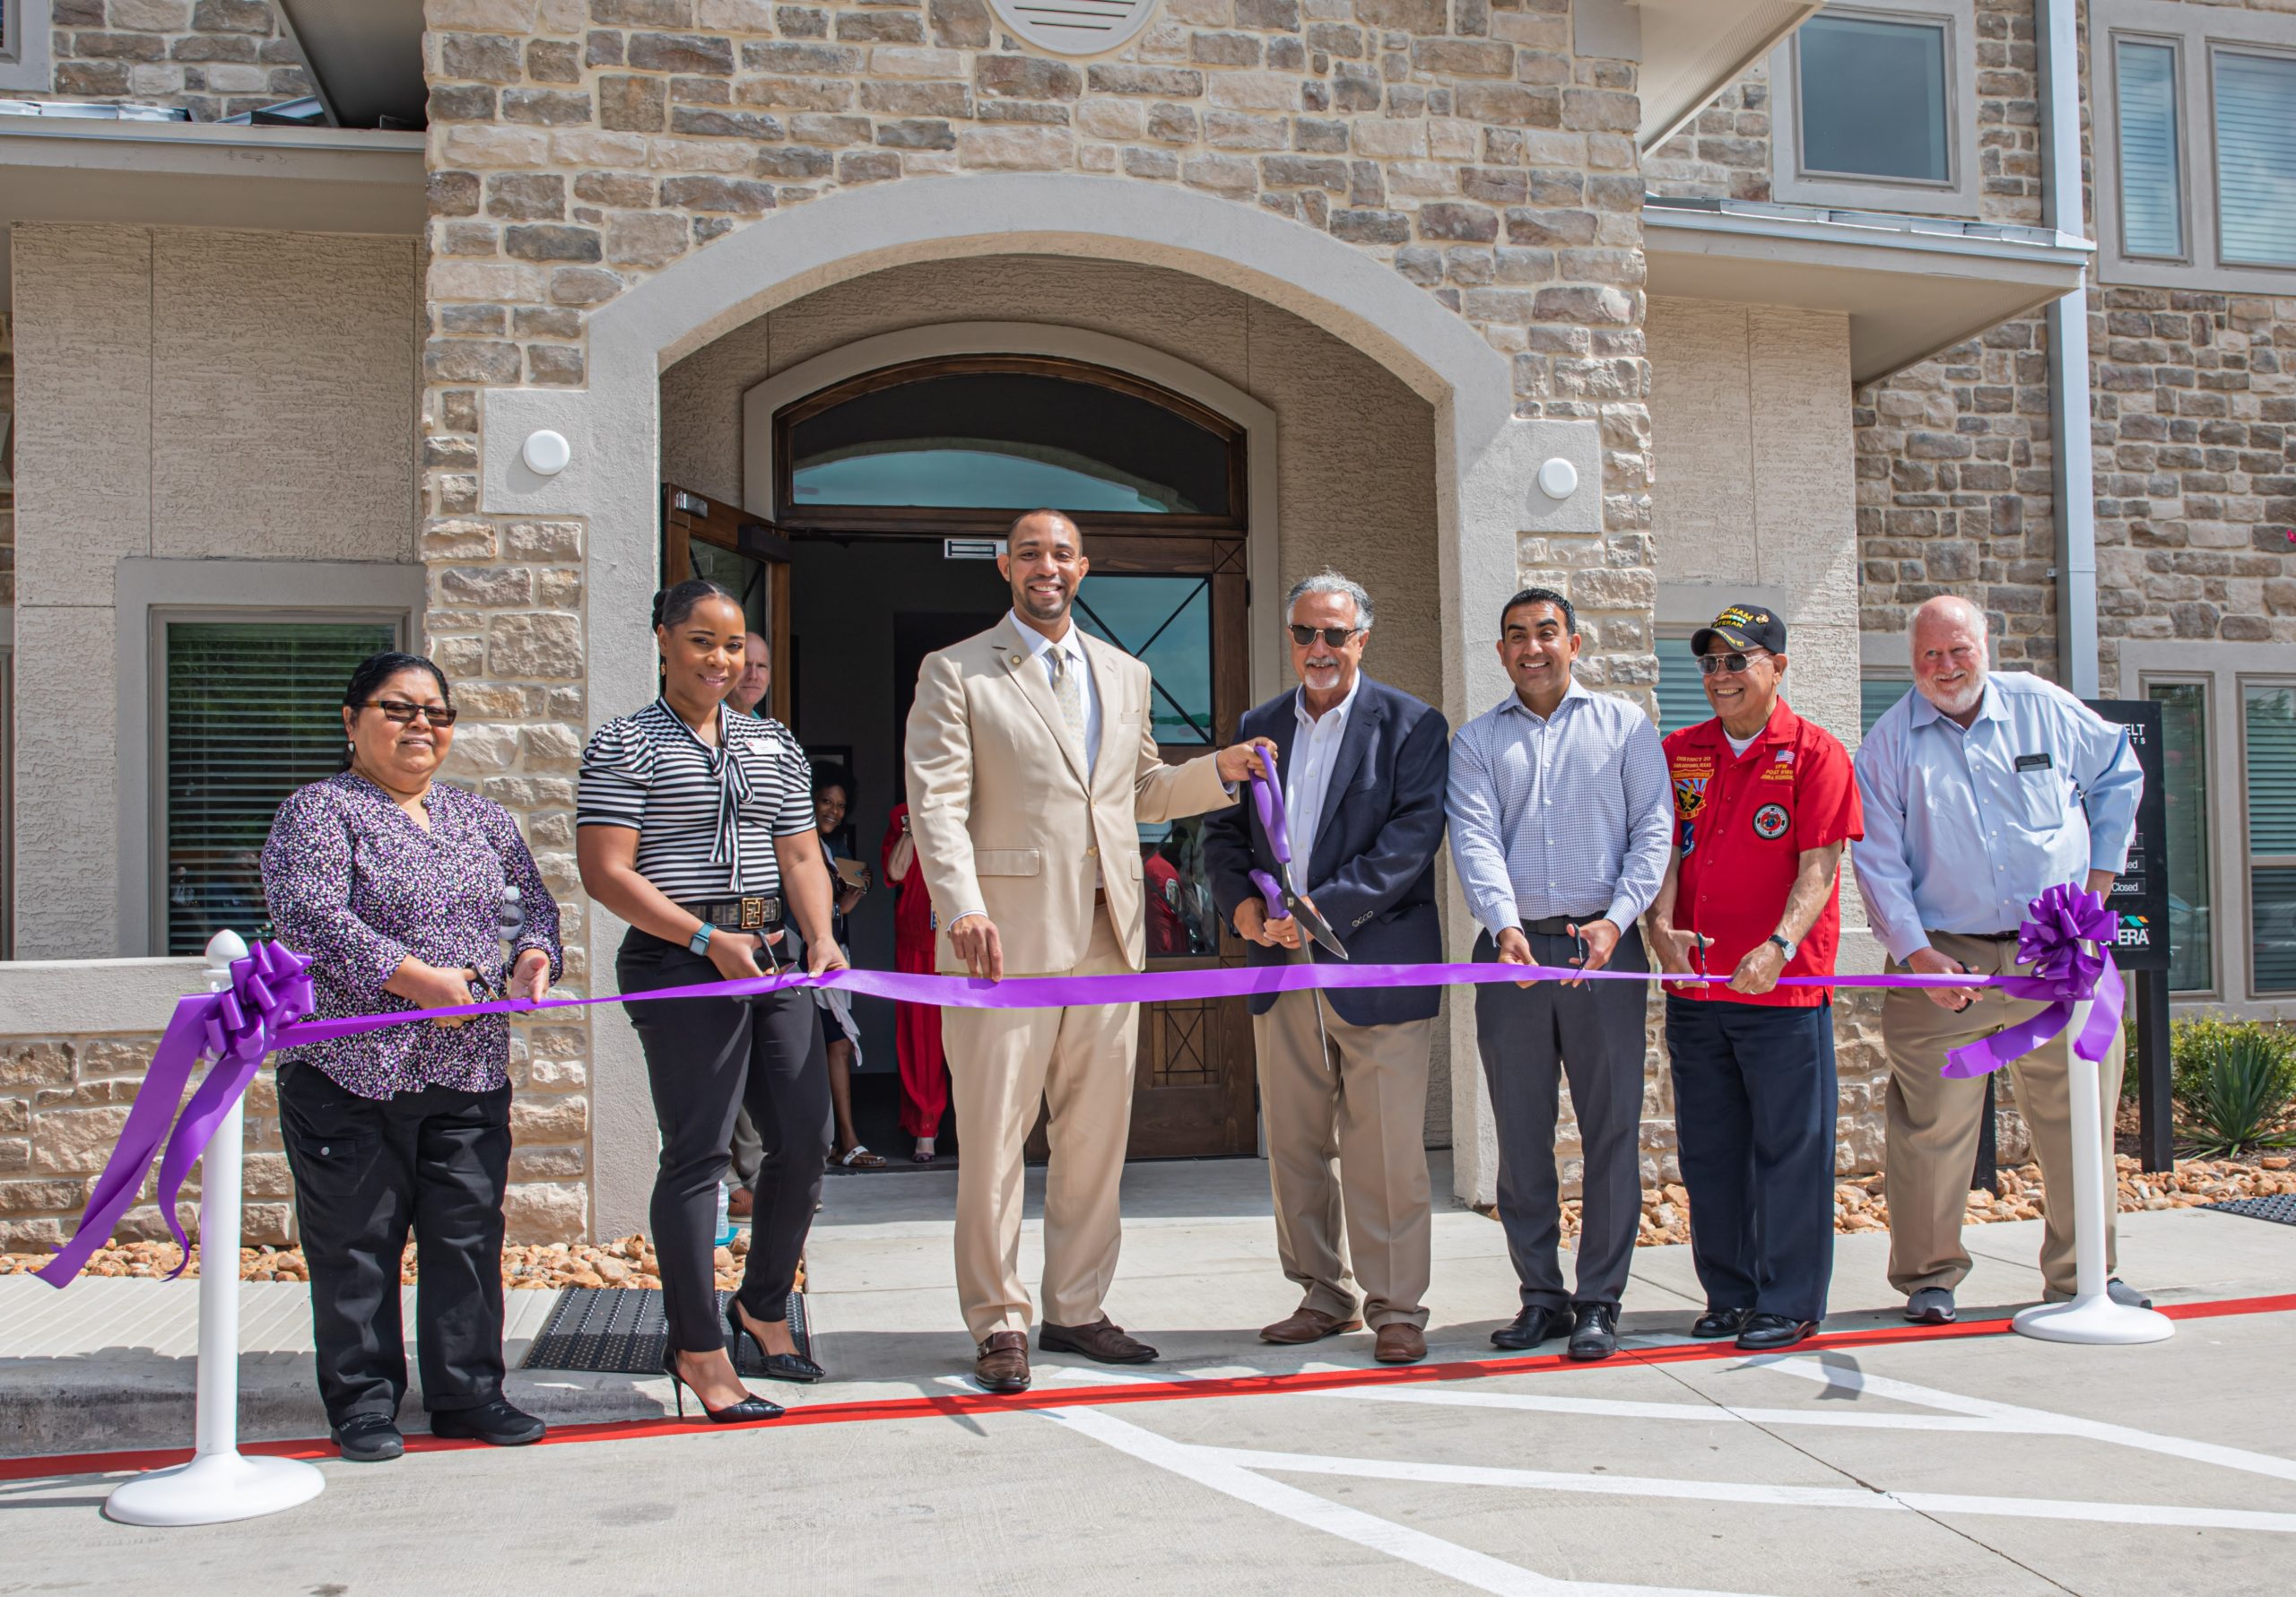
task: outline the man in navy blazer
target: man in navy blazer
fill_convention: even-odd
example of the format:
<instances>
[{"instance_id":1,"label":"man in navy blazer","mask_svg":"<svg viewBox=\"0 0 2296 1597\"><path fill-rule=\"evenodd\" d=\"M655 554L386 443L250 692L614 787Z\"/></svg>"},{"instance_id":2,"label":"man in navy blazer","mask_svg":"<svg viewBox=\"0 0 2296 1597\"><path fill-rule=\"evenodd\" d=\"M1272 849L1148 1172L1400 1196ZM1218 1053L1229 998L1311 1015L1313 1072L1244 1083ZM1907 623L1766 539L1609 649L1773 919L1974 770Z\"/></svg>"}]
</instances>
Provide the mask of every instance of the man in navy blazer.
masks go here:
<instances>
[{"instance_id":1,"label":"man in navy blazer","mask_svg":"<svg viewBox=\"0 0 2296 1597\"><path fill-rule=\"evenodd\" d=\"M1282 1267L1304 1295L1295 1313L1260 1332L1265 1341L1298 1346L1371 1324L1378 1361L1407 1364L1423 1358L1432 1211L1422 1129L1438 987L1295 992L1250 1000ZM1360 585L1329 570L1296 584L1286 599L1292 668L1300 686L1249 711L1238 735L1274 740L1292 855L1292 877L1359 963L1422 963L1441 959L1433 864L1443 836L1448 758L1446 718L1427 704L1361 673L1374 608ZM1254 805L1241 803L1206 820L1203 846L1215 903L1246 941L1252 965L1329 960L1289 914L1272 919L1248 873L1256 868L1283 877Z\"/></svg>"}]
</instances>

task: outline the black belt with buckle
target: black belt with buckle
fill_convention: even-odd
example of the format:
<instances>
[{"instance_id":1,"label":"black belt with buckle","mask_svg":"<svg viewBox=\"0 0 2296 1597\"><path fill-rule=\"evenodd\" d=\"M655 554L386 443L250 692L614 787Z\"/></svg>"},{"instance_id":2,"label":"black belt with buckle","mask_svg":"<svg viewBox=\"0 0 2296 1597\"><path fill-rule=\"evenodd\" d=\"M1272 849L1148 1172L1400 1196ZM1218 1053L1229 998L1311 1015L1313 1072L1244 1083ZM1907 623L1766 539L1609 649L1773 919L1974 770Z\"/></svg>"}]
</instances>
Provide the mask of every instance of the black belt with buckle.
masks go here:
<instances>
[{"instance_id":1,"label":"black belt with buckle","mask_svg":"<svg viewBox=\"0 0 2296 1597\"><path fill-rule=\"evenodd\" d=\"M723 929L747 932L777 930L782 923L782 904L778 896L751 896L716 901L682 903L677 907L698 918Z\"/></svg>"},{"instance_id":2,"label":"black belt with buckle","mask_svg":"<svg viewBox=\"0 0 2296 1597\"><path fill-rule=\"evenodd\" d=\"M1930 936L1957 936L1975 940L1999 943L2018 942L2021 935L2020 931L2005 931L1970 933L1929 933Z\"/></svg>"},{"instance_id":3,"label":"black belt with buckle","mask_svg":"<svg viewBox=\"0 0 2296 1597\"><path fill-rule=\"evenodd\" d=\"M1580 916L1561 916L1521 923L1526 933L1548 936L1568 936L1571 925L1583 926L1594 920L1605 918L1607 912L1605 908Z\"/></svg>"}]
</instances>

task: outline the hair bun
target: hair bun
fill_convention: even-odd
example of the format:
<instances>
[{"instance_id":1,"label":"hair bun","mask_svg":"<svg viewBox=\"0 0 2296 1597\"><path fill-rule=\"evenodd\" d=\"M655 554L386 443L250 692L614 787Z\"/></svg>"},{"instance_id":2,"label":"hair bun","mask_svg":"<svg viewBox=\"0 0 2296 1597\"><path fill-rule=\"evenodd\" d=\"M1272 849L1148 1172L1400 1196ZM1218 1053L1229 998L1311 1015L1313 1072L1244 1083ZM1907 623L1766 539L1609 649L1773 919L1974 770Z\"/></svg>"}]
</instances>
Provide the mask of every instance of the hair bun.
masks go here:
<instances>
[{"instance_id":1,"label":"hair bun","mask_svg":"<svg viewBox=\"0 0 2296 1597\"><path fill-rule=\"evenodd\" d=\"M665 603L670 590L665 587L656 591L652 596L650 612L650 625L657 628L663 626Z\"/></svg>"}]
</instances>

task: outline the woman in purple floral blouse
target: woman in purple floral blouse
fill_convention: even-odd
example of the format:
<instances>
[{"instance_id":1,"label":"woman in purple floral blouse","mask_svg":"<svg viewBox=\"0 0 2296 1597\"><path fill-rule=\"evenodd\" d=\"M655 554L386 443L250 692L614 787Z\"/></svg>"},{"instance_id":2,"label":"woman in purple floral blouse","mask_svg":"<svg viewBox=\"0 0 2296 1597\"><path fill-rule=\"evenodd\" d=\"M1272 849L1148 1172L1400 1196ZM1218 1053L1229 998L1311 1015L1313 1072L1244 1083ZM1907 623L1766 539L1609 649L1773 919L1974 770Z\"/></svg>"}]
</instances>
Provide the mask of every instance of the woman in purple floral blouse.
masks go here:
<instances>
[{"instance_id":1,"label":"woman in purple floral blouse","mask_svg":"<svg viewBox=\"0 0 2296 1597\"><path fill-rule=\"evenodd\" d=\"M539 1439L544 1425L504 1401L500 1266L509 1137L509 1022L491 1015L404 1024L281 1052L276 1075L281 1119L311 1286L319 1386L342 1456L368 1462L401 1454L396 1414L407 1384L399 1304L400 1261L411 1228L418 1248L418 1344L422 1394L434 1434L513 1445ZM389 652L362 662L344 692L345 769L297 791L281 806L261 858L265 893L279 941L309 958L319 1017L449 1007L504 995L539 999L560 971L559 911L509 814L494 802L432 779L451 747L456 714L440 669L422 656ZM506 955L501 911L508 888L516 888L524 919Z\"/></svg>"}]
</instances>

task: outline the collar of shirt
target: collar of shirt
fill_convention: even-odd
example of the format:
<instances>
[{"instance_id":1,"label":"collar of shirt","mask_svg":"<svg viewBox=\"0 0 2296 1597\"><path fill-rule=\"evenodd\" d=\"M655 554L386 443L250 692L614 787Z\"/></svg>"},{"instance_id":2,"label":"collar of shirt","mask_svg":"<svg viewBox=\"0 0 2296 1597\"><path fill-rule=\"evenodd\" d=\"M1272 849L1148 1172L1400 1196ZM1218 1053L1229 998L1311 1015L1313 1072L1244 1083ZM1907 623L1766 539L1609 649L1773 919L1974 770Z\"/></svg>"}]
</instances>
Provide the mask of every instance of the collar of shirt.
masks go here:
<instances>
[{"instance_id":1,"label":"collar of shirt","mask_svg":"<svg viewBox=\"0 0 2296 1597\"><path fill-rule=\"evenodd\" d=\"M1913 691L1913 701L1909 713L1910 730L1918 732L1932 724L1942 721L1947 723L1954 732L1967 733L1979 720L2008 720L2008 710L1990 673L1981 690L1979 702L1970 727L1964 727L1943 712L1916 688Z\"/></svg>"},{"instance_id":2,"label":"collar of shirt","mask_svg":"<svg viewBox=\"0 0 2296 1597\"><path fill-rule=\"evenodd\" d=\"M1511 709L1534 721L1550 725L1559 722L1575 700L1590 700L1593 695L1578 681L1574 675L1570 681L1564 695L1552 714L1545 717L1540 717L1523 702L1519 694L1511 690L1494 708L1502 711Z\"/></svg>"},{"instance_id":3,"label":"collar of shirt","mask_svg":"<svg viewBox=\"0 0 2296 1597\"><path fill-rule=\"evenodd\" d=\"M1014 611L1008 611L1008 621L1033 658L1041 662L1045 655L1056 652L1063 654L1074 664L1090 665L1080 641L1080 630L1072 619L1067 629L1057 640L1048 638L1035 628L1022 621Z\"/></svg>"},{"instance_id":4,"label":"collar of shirt","mask_svg":"<svg viewBox=\"0 0 2296 1597\"><path fill-rule=\"evenodd\" d=\"M1362 681L1359 671L1343 699L1321 717L1312 716L1306 705L1304 686L1295 690L1295 717L1301 731L1312 733L1326 722L1331 724L1331 735L1344 735L1347 721Z\"/></svg>"},{"instance_id":5,"label":"collar of shirt","mask_svg":"<svg viewBox=\"0 0 2296 1597\"><path fill-rule=\"evenodd\" d=\"M1794 744L1797 738L1803 723L1781 695L1776 701L1768 722L1747 748L1748 756L1762 747ZM1728 735L1718 716L1689 728L1691 738L1734 759L1745 758L1732 752Z\"/></svg>"}]
</instances>

